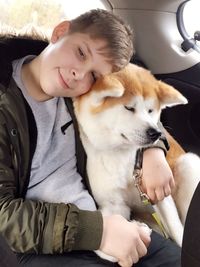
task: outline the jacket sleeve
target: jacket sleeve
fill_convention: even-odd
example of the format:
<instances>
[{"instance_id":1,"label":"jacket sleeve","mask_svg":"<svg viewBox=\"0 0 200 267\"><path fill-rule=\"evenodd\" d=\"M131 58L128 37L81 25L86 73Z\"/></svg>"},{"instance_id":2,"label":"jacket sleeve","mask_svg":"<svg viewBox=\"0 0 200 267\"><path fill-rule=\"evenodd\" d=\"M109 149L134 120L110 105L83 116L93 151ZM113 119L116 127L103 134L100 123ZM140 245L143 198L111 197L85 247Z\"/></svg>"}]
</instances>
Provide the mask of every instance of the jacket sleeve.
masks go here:
<instances>
[{"instance_id":1,"label":"jacket sleeve","mask_svg":"<svg viewBox=\"0 0 200 267\"><path fill-rule=\"evenodd\" d=\"M5 124L0 120L0 231L11 247L13 251L17 252L36 253L46 253L50 254L55 253L61 253L73 250L94 250L99 248L102 234L102 214L98 211L93 212L80 210L75 205L69 204L55 204L38 201L27 200L21 197L19 192L19 185L20 181L17 180L18 175L13 166L13 156L14 158L12 147L9 141L8 133Z\"/></svg>"}]
</instances>

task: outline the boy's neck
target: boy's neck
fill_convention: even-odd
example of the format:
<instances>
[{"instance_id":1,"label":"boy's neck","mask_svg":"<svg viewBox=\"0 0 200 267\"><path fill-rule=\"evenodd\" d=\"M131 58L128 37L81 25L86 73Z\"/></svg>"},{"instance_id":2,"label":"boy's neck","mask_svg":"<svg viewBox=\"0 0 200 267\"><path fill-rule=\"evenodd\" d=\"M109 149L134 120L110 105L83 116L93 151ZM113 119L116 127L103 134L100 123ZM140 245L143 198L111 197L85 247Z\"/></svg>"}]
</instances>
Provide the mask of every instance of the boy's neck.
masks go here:
<instances>
[{"instance_id":1,"label":"boy's neck","mask_svg":"<svg viewBox=\"0 0 200 267\"><path fill-rule=\"evenodd\" d=\"M39 102L46 101L52 98L52 97L46 94L42 89L39 82L40 64L39 56L38 56L28 63L23 65L22 68L21 74L22 76L22 80L26 89L28 94L34 99Z\"/></svg>"}]
</instances>

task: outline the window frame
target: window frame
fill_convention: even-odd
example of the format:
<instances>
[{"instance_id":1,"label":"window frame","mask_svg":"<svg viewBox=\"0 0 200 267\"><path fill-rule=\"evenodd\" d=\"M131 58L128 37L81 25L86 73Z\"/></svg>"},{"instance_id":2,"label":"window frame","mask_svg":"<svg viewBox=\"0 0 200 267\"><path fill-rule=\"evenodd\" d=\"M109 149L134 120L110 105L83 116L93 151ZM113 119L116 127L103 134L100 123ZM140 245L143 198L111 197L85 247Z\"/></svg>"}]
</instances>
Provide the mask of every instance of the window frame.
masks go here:
<instances>
[{"instance_id":1,"label":"window frame","mask_svg":"<svg viewBox=\"0 0 200 267\"><path fill-rule=\"evenodd\" d=\"M177 25L179 32L183 39L183 41L181 45L181 47L186 53L189 49L193 49L200 53L200 46L197 44L195 39L194 36L189 35L187 31L186 30L184 23L183 14L185 6L190 0L184 0L186 1L182 2L178 8L176 16L177 21Z\"/></svg>"}]
</instances>

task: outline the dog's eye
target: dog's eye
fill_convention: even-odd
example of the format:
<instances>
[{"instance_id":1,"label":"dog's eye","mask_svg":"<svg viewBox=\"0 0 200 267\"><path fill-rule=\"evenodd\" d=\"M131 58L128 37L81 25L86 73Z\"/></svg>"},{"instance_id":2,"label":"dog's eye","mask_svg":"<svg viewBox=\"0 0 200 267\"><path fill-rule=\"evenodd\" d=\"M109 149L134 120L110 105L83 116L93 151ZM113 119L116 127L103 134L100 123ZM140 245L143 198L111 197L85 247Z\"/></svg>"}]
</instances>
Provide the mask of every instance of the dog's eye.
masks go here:
<instances>
[{"instance_id":1,"label":"dog's eye","mask_svg":"<svg viewBox=\"0 0 200 267\"><path fill-rule=\"evenodd\" d=\"M133 107L124 106L126 110L127 109L129 111L133 112L134 113L135 112L135 108Z\"/></svg>"},{"instance_id":2,"label":"dog's eye","mask_svg":"<svg viewBox=\"0 0 200 267\"><path fill-rule=\"evenodd\" d=\"M153 109L149 109L148 112L148 113L152 113L153 111Z\"/></svg>"}]
</instances>

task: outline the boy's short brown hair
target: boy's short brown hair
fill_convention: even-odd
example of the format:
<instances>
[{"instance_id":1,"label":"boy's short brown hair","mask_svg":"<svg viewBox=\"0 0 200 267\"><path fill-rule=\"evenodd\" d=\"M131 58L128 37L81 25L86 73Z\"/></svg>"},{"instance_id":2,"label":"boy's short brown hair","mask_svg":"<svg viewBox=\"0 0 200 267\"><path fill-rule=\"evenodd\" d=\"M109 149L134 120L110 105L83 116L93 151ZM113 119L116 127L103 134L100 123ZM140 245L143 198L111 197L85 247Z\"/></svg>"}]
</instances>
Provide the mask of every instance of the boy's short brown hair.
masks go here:
<instances>
[{"instance_id":1,"label":"boy's short brown hair","mask_svg":"<svg viewBox=\"0 0 200 267\"><path fill-rule=\"evenodd\" d=\"M108 11L101 9L94 9L85 13L70 21L70 28L68 33L71 34L78 32L81 33L89 34L92 39L102 39L106 41L107 45L102 51L102 52L108 60L113 66L113 71L117 71L121 69L127 65L131 58L134 52L133 43L133 32L129 26L119 17L115 15Z\"/></svg>"}]
</instances>

